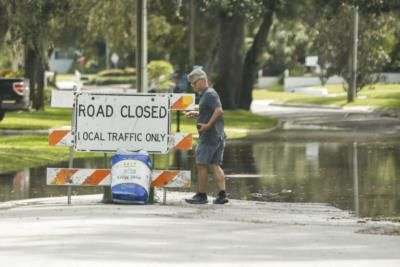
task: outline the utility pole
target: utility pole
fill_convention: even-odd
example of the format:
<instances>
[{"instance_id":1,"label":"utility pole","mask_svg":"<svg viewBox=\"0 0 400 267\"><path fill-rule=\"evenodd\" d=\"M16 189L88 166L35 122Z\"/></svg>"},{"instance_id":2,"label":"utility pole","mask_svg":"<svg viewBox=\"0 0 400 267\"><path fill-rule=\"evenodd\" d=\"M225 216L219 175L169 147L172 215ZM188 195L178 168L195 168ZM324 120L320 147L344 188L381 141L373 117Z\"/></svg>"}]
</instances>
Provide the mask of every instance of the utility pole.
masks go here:
<instances>
[{"instance_id":1,"label":"utility pole","mask_svg":"<svg viewBox=\"0 0 400 267\"><path fill-rule=\"evenodd\" d=\"M147 64L147 0L136 0L136 11L137 25L136 56L136 71L137 79L136 83L138 92L148 92Z\"/></svg>"},{"instance_id":2,"label":"utility pole","mask_svg":"<svg viewBox=\"0 0 400 267\"><path fill-rule=\"evenodd\" d=\"M352 54L351 75L351 83L349 87L348 94L348 102L353 102L355 97L356 97L357 91L356 92L357 84L357 64L358 42L358 23L359 21L358 8L359 7L355 6L352 11L353 11L353 28L352 49Z\"/></svg>"},{"instance_id":3,"label":"utility pole","mask_svg":"<svg viewBox=\"0 0 400 267\"><path fill-rule=\"evenodd\" d=\"M110 62L110 53L109 44L106 40L105 42L106 54L106 60L105 64L107 70L108 69L110 68L109 60Z\"/></svg>"},{"instance_id":4,"label":"utility pole","mask_svg":"<svg viewBox=\"0 0 400 267\"><path fill-rule=\"evenodd\" d=\"M195 14L195 2L194 0L190 0L189 5L189 23L188 28L189 42L189 69L187 70L191 71L195 63L195 36L194 32Z\"/></svg>"}]
</instances>

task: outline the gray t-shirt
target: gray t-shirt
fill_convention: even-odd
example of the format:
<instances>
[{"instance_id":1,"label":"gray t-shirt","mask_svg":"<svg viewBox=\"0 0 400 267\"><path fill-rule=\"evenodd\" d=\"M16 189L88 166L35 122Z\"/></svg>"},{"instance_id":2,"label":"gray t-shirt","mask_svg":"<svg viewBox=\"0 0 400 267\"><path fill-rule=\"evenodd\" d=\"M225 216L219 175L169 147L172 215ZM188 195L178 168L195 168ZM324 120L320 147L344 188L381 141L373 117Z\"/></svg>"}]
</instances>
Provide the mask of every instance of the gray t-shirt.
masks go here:
<instances>
[{"instance_id":1,"label":"gray t-shirt","mask_svg":"<svg viewBox=\"0 0 400 267\"><path fill-rule=\"evenodd\" d=\"M222 106L218 93L212 88L208 88L204 90L200 97L199 106L199 115L197 121L198 123L202 123L206 124L210 119L215 109ZM224 120L223 115L218 118L211 128L199 136L199 141L208 143L209 144L217 144L221 140L225 139L224 126Z\"/></svg>"}]
</instances>

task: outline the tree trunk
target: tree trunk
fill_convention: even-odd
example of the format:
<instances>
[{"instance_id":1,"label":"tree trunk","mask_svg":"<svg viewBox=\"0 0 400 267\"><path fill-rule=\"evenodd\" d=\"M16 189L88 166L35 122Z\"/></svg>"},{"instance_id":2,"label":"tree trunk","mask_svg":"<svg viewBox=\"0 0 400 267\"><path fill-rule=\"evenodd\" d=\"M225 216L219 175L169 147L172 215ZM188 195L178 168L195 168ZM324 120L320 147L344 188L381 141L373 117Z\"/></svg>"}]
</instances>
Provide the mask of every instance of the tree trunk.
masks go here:
<instances>
[{"instance_id":1,"label":"tree trunk","mask_svg":"<svg viewBox=\"0 0 400 267\"><path fill-rule=\"evenodd\" d=\"M4 42L4 38L7 32L9 26L8 23L7 11L5 6L4 4L0 2L0 43L2 43Z\"/></svg>"},{"instance_id":2,"label":"tree trunk","mask_svg":"<svg viewBox=\"0 0 400 267\"><path fill-rule=\"evenodd\" d=\"M29 79L30 95L30 99L32 102L32 108L36 110L44 110L44 74L46 67L47 58L45 57L45 53L41 52L40 48L27 46L25 48L25 64L24 69L25 73L25 77Z\"/></svg>"},{"instance_id":3,"label":"tree trunk","mask_svg":"<svg viewBox=\"0 0 400 267\"><path fill-rule=\"evenodd\" d=\"M25 60L24 67L25 77L29 79L30 96L30 100L31 100L33 104L33 108L37 108L35 107L35 103L36 89L35 91L36 85L35 87L36 81L35 69L36 57L36 53L31 47L27 46L25 48Z\"/></svg>"},{"instance_id":4,"label":"tree trunk","mask_svg":"<svg viewBox=\"0 0 400 267\"><path fill-rule=\"evenodd\" d=\"M389 64L387 64L391 67L390 71L399 71L399 67L395 66L397 65L397 62L400 57L400 40L397 40L397 42L393 49L392 50L390 54L390 58L391 60Z\"/></svg>"},{"instance_id":5,"label":"tree trunk","mask_svg":"<svg viewBox=\"0 0 400 267\"><path fill-rule=\"evenodd\" d=\"M265 11L262 23L255 37L252 45L249 51L247 52L243 68L242 84L240 94L238 95L239 107L243 109L249 110L252 100L252 92L253 88L257 75L257 70L260 66L259 59L262 52L262 49L266 42L270 27L271 27L275 10L277 0L264 1Z\"/></svg>"},{"instance_id":6,"label":"tree trunk","mask_svg":"<svg viewBox=\"0 0 400 267\"><path fill-rule=\"evenodd\" d=\"M37 91L35 102L36 102L35 109L38 110L44 110L44 105L45 107L44 100L44 89L45 83L44 78L45 66L44 59L38 56L36 62L36 74L35 72L37 85L36 91Z\"/></svg>"},{"instance_id":7,"label":"tree trunk","mask_svg":"<svg viewBox=\"0 0 400 267\"><path fill-rule=\"evenodd\" d=\"M220 43L218 51L217 75L215 83L215 87L219 94L224 109L236 109L237 107L236 96L239 90L241 84L243 57L242 53L244 36L244 17L239 15L232 16L228 16L223 10L220 15L221 22L220 25Z\"/></svg>"}]
</instances>

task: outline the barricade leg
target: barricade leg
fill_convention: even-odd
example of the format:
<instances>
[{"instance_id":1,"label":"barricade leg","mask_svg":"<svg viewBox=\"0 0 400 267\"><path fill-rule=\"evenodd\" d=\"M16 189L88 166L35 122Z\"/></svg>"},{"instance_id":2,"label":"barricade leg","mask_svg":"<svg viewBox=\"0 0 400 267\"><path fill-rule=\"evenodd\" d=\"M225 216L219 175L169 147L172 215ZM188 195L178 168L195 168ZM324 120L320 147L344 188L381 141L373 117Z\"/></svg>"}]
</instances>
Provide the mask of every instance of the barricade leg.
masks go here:
<instances>
[{"instance_id":1,"label":"barricade leg","mask_svg":"<svg viewBox=\"0 0 400 267\"><path fill-rule=\"evenodd\" d=\"M104 189L102 203L113 203L112 198L112 193L111 186L104 186L103 189ZM106 168L108 167L107 157L107 153L104 153L104 168Z\"/></svg>"}]
</instances>

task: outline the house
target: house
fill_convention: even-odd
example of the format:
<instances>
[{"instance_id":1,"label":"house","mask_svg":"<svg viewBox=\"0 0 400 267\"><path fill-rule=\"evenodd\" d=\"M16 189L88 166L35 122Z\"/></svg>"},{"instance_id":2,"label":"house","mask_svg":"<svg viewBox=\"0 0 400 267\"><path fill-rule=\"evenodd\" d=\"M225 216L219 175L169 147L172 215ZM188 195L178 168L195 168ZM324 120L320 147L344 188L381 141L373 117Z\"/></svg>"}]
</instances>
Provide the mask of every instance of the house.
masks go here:
<instances>
[{"instance_id":1,"label":"house","mask_svg":"<svg viewBox=\"0 0 400 267\"><path fill-rule=\"evenodd\" d=\"M55 72L59 74L62 73L67 73L70 69L73 62L76 57L76 52L72 50L66 50L58 48L55 48L52 53L49 59L49 68L51 72Z\"/></svg>"}]
</instances>

